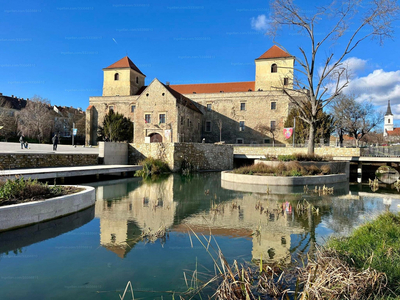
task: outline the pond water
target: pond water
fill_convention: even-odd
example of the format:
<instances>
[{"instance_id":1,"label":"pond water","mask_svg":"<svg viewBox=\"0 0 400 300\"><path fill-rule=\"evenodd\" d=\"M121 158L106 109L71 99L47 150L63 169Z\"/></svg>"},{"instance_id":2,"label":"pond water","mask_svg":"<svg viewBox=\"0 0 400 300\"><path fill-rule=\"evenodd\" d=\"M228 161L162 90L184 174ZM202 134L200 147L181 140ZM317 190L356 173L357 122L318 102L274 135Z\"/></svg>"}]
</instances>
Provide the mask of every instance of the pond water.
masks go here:
<instances>
[{"instance_id":1,"label":"pond water","mask_svg":"<svg viewBox=\"0 0 400 300\"><path fill-rule=\"evenodd\" d=\"M192 276L196 270L200 280L208 280L214 273L213 261L198 239L205 243L212 233L212 247L219 247L230 264L235 259L240 263L256 262L262 258L264 262L286 264L294 263L300 253L305 253L322 243L332 234L347 234L356 226L382 212L388 210L396 212L400 210L400 197L397 191L391 194L380 191L372 193L364 186L365 191L349 190L348 186L336 187L334 195L326 195L310 190L304 195L304 190L274 193L273 188L262 191L245 191L246 187L221 185L220 173L202 173L187 177L174 174L154 182L145 182L135 178L95 183L97 200L95 206L84 211L52 221L0 234L0 299L118 299L128 282L132 283L135 299L173 299L193 285ZM156 238L153 234L161 228L167 228L167 233ZM304 209L308 202L314 206L313 211ZM142 233L151 233L143 238Z\"/></svg>"}]
</instances>

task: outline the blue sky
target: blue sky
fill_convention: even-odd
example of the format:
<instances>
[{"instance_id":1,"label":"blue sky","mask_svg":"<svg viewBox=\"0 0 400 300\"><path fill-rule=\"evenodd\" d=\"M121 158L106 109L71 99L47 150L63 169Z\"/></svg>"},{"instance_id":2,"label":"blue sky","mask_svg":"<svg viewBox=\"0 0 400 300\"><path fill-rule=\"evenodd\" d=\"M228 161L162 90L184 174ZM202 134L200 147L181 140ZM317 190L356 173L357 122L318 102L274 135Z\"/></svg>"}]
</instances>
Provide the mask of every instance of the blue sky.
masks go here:
<instances>
[{"instance_id":1,"label":"blue sky","mask_svg":"<svg viewBox=\"0 0 400 300\"><path fill-rule=\"evenodd\" d=\"M37 95L50 100L52 104L86 108L89 103L89 96L102 96L102 69L128 55L146 76L146 84L156 77L161 81L176 84L205 83L239 81L254 81L255 75L254 59L260 56L273 45L273 41L263 33L268 25L269 1L158 1L133 1L121 0L95 1L89 0L47 1L22 0L3 3L0 8L0 92L6 95L14 95L25 98ZM370 40L364 41L348 58L354 74L348 90L359 95L362 100L371 99L378 109L386 110L387 100L391 99L392 111L398 120L395 124L400 126L400 65L398 57L399 39L399 21L395 26L394 40L387 40L382 47ZM302 37L295 32L287 31L281 34L277 40L292 55L299 55L298 45L302 43ZM325 49L321 56L326 56L331 49ZM300 5L312 1L296 1Z\"/></svg>"}]
</instances>

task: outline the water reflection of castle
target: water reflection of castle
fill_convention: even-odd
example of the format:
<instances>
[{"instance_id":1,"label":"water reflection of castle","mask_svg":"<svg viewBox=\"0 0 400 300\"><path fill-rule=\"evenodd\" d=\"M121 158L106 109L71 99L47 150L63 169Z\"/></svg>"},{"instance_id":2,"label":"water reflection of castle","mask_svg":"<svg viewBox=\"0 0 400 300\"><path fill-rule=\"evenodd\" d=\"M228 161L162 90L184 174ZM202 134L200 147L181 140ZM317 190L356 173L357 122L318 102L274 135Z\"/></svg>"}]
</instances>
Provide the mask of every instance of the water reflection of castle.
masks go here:
<instances>
[{"instance_id":1,"label":"water reflection of castle","mask_svg":"<svg viewBox=\"0 0 400 300\"><path fill-rule=\"evenodd\" d=\"M300 227L294 220L294 216L291 211L282 206L282 203L255 195L246 195L242 198L238 199L215 206L209 211L200 213L187 218L183 223L198 232L209 233L210 229L213 234L245 237L251 239L253 244L252 257L255 260L262 260L270 263L279 261L284 262L290 262L291 234L299 234L304 233L304 229Z\"/></svg>"},{"instance_id":2,"label":"water reflection of castle","mask_svg":"<svg viewBox=\"0 0 400 300\"><path fill-rule=\"evenodd\" d=\"M143 183L136 188L130 191L126 189L126 183L117 184L112 186L112 192L119 190L123 195L117 200L107 200L107 186L100 186L97 190L97 199L95 213L96 217L100 219L100 244L104 247L116 253L119 257L123 258L134 246L140 240L141 232L149 230L153 232L164 226L168 228L172 226L175 214L176 204L173 200L173 175L161 182L149 184Z\"/></svg>"},{"instance_id":3,"label":"water reflection of castle","mask_svg":"<svg viewBox=\"0 0 400 300\"><path fill-rule=\"evenodd\" d=\"M253 243L252 255L254 260L262 258L266 261L290 260L291 234L305 233L303 229L294 220L293 215L282 211L282 204L274 200L266 200L261 197L247 195L240 199L230 195L227 199L208 211L208 208L212 195L206 195L204 186L194 183L190 191L182 191L182 185L176 176L170 176L166 180L150 184L138 183L136 188L127 189L125 182L111 187L99 187L97 191L96 217L100 219L100 242L102 246L114 252L122 259L131 250L140 239L141 233L145 231L156 231L162 226L178 231L187 232L189 226L195 231L209 234L210 228L213 235L235 236L251 239ZM174 200L174 193L184 194L193 199L202 198L207 205L203 208L192 208L193 204L187 205L191 207L191 212L184 208L185 204ZM109 188L120 193L120 197L115 200L107 200L107 192ZM261 205L264 209L256 208L257 204Z\"/></svg>"}]
</instances>

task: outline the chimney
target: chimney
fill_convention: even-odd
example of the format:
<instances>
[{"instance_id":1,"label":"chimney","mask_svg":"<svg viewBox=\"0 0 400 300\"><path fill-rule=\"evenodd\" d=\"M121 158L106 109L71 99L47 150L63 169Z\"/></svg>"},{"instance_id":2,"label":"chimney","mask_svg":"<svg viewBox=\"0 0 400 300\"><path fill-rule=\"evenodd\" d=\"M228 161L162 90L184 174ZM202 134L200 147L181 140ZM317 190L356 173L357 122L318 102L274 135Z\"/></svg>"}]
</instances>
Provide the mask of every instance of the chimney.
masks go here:
<instances>
[{"instance_id":1,"label":"chimney","mask_svg":"<svg viewBox=\"0 0 400 300\"><path fill-rule=\"evenodd\" d=\"M169 86L170 84L169 80L168 82L167 80L166 85Z\"/></svg>"}]
</instances>

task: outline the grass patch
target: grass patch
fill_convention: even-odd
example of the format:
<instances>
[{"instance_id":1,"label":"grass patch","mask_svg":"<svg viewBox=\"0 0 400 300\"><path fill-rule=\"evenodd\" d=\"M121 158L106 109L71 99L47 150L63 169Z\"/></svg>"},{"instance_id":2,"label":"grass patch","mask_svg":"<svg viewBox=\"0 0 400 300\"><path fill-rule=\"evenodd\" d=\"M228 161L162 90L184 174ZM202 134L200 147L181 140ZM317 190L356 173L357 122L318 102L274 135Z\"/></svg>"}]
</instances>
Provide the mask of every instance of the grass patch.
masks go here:
<instances>
[{"instance_id":1,"label":"grass patch","mask_svg":"<svg viewBox=\"0 0 400 300\"><path fill-rule=\"evenodd\" d=\"M331 174L331 169L326 165L321 166L321 168L315 165L305 166L300 165L297 161L293 161L288 163L281 163L275 167L266 165L262 163L256 164L250 166L246 166L233 170L233 173L238 174L254 175L285 176L296 176L319 175L326 175Z\"/></svg>"},{"instance_id":2,"label":"grass patch","mask_svg":"<svg viewBox=\"0 0 400 300\"><path fill-rule=\"evenodd\" d=\"M386 213L381 215L375 220L364 225L355 230L349 237L341 238L333 238L328 241L327 247L334 249L342 256L342 259L352 264L359 269L365 269L370 268L386 273L389 287L398 294L400 293L400 214Z\"/></svg>"},{"instance_id":3,"label":"grass patch","mask_svg":"<svg viewBox=\"0 0 400 300\"><path fill-rule=\"evenodd\" d=\"M22 203L42 200L69 194L76 193L83 189L75 187L69 186L48 186L47 184L41 183L36 180L29 179L25 181L23 177L19 177L14 180L8 180L4 182L0 182L0 206Z\"/></svg>"},{"instance_id":4,"label":"grass patch","mask_svg":"<svg viewBox=\"0 0 400 300\"><path fill-rule=\"evenodd\" d=\"M135 177L139 177L148 178L153 176L171 172L168 166L168 164L161 160L150 157L149 157L138 163L144 168L141 170L139 170L135 172Z\"/></svg>"}]
</instances>

